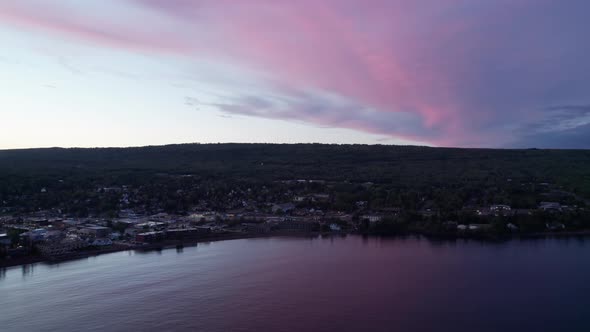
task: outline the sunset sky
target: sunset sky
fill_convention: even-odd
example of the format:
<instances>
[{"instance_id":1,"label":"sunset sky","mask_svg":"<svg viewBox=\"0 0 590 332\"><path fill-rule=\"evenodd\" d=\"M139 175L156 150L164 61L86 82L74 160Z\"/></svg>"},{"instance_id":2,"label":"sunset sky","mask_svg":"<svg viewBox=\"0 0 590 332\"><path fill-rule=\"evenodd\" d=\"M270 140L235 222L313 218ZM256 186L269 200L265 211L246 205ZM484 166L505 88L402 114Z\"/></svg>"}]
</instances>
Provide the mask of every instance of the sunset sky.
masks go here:
<instances>
[{"instance_id":1,"label":"sunset sky","mask_svg":"<svg viewBox=\"0 0 590 332\"><path fill-rule=\"evenodd\" d=\"M495 147L590 148L590 1L582 0L86 0L0 0L0 149L57 146L122 146L198 142L234 142L414 144L437 146Z\"/></svg>"}]
</instances>

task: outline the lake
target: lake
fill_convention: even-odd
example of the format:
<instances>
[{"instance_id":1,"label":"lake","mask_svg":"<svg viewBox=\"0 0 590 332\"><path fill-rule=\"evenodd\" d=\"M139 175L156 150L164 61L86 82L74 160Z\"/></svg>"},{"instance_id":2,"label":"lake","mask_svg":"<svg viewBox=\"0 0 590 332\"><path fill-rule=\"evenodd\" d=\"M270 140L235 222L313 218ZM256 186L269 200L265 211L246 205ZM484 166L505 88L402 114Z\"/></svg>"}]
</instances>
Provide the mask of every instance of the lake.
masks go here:
<instances>
[{"instance_id":1,"label":"lake","mask_svg":"<svg viewBox=\"0 0 590 332\"><path fill-rule=\"evenodd\" d=\"M37 264L0 270L0 331L342 331L590 331L590 242L580 238L529 240L515 240L498 244L464 240L436 242L414 237L400 239L349 236L325 238L293 238L283 237L248 239L202 243L195 247L147 252L121 252L56 264Z\"/></svg>"}]
</instances>

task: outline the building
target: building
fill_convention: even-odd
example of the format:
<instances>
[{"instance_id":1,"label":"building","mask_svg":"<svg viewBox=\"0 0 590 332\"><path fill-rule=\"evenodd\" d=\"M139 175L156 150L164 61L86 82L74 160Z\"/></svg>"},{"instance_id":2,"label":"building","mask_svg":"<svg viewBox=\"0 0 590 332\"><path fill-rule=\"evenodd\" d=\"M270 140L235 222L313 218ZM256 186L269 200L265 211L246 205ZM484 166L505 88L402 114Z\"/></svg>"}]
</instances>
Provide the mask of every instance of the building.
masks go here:
<instances>
[{"instance_id":1,"label":"building","mask_svg":"<svg viewBox=\"0 0 590 332\"><path fill-rule=\"evenodd\" d=\"M275 229L279 230L288 231L315 231L319 230L319 224L316 222L310 222L295 220L285 220L275 225Z\"/></svg>"},{"instance_id":2,"label":"building","mask_svg":"<svg viewBox=\"0 0 590 332\"><path fill-rule=\"evenodd\" d=\"M131 228L126 228L124 231L123 236L129 238L135 238L137 234L142 232L134 228L130 227Z\"/></svg>"},{"instance_id":3,"label":"building","mask_svg":"<svg viewBox=\"0 0 590 332\"><path fill-rule=\"evenodd\" d=\"M458 226L458 222L454 221L447 221L443 223L443 227L447 230L450 231L457 230L459 225Z\"/></svg>"},{"instance_id":4,"label":"building","mask_svg":"<svg viewBox=\"0 0 590 332\"><path fill-rule=\"evenodd\" d=\"M511 207L507 205L494 205L490 206L490 212L495 216L509 216L513 214Z\"/></svg>"},{"instance_id":5,"label":"building","mask_svg":"<svg viewBox=\"0 0 590 332\"><path fill-rule=\"evenodd\" d=\"M321 194L312 194L311 197L312 201L315 202L329 202L330 200L330 195L328 194L323 194L319 193Z\"/></svg>"},{"instance_id":6,"label":"building","mask_svg":"<svg viewBox=\"0 0 590 332\"><path fill-rule=\"evenodd\" d=\"M295 209L295 205L291 203L286 203L282 204L276 204L271 207L273 213L281 212L283 213L287 213Z\"/></svg>"},{"instance_id":7,"label":"building","mask_svg":"<svg viewBox=\"0 0 590 332\"><path fill-rule=\"evenodd\" d=\"M511 209L511 207L507 205L492 205L491 207L490 205L490 210L494 212L506 211L510 211Z\"/></svg>"},{"instance_id":8,"label":"building","mask_svg":"<svg viewBox=\"0 0 590 332\"><path fill-rule=\"evenodd\" d=\"M0 257L1 257L5 254L8 247L10 247L11 243L11 240L7 233L0 233Z\"/></svg>"},{"instance_id":9,"label":"building","mask_svg":"<svg viewBox=\"0 0 590 332\"><path fill-rule=\"evenodd\" d=\"M511 232L515 232L519 230L518 226L516 226L516 225L512 223L508 223L506 226Z\"/></svg>"},{"instance_id":10,"label":"building","mask_svg":"<svg viewBox=\"0 0 590 332\"><path fill-rule=\"evenodd\" d=\"M96 238L107 238L109 237L111 233L111 229L109 227L99 226L88 226L81 229L79 233Z\"/></svg>"},{"instance_id":11,"label":"building","mask_svg":"<svg viewBox=\"0 0 590 332\"><path fill-rule=\"evenodd\" d=\"M36 229L20 234L21 239L31 243L36 242L44 241L49 232L47 229L39 228L41 229Z\"/></svg>"},{"instance_id":12,"label":"building","mask_svg":"<svg viewBox=\"0 0 590 332\"><path fill-rule=\"evenodd\" d=\"M371 215L365 215L361 216L360 220L367 220L371 223L376 223L382 220L382 216L380 215L373 214Z\"/></svg>"},{"instance_id":13,"label":"building","mask_svg":"<svg viewBox=\"0 0 590 332\"><path fill-rule=\"evenodd\" d=\"M41 255L47 257L57 257L69 254L75 251L83 248L89 245L86 242L81 240L78 238L64 238L66 239L52 241L48 241L38 245L37 247Z\"/></svg>"},{"instance_id":14,"label":"building","mask_svg":"<svg viewBox=\"0 0 590 332\"><path fill-rule=\"evenodd\" d=\"M551 223L546 223L546 228L551 231L556 231L563 230L565 229L565 225L563 223L555 222L549 222Z\"/></svg>"},{"instance_id":15,"label":"building","mask_svg":"<svg viewBox=\"0 0 590 332\"><path fill-rule=\"evenodd\" d=\"M342 230L340 225L333 223L329 225L330 231L335 232L340 232Z\"/></svg>"},{"instance_id":16,"label":"building","mask_svg":"<svg viewBox=\"0 0 590 332\"><path fill-rule=\"evenodd\" d=\"M82 223L83 222L76 220L69 219L65 220L62 220L63 227L65 228L76 227Z\"/></svg>"},{"instance_id":17,"label":"building","mask_svg":"<svg viewBox=\"0 0 590 332\"><path fill-rule=\"evenodd\" d=\"M269 233L271 229L270 225L267 223L243 223L242 226L243 226L243 230L249 233Z\"/></svg>"},{"instance_id":18,"label":"building","mask_svg":"<svg viewBox=\"0 0 590 332\"><path fill-rule=\"evenodd\" d=\"M3 246L7 246L11 244L11 240L7 233L0 233L0 246L5 245Z\"/></svg>"},{"instance_id":19,"label":"building","mask_svg":"<svg viewBox=\"0 0 590 332\"><path fill-rule=\"evenodd\" d=\"M438 211L434 209L430 208L426 208L419 211L418 212L421 216L426 217L432 217L438 215Z\"/></svg>"},{"instance_id":20,"label":"building","mask_svg":"<svg viewBox=\"0 0 590 332\"><path fill-rule=\"evenodd\" d=\"M207 227L196 227L192 228L171 229L165 232L165 239L176 240L181 240L196 239L207 235L211 233L211 228Z\"/></svg>"},{"instance_id":21,"label":"building","mask_svg":"<svg viewBox=\"0 0 590 332\"><path fill-rule=\"evenodd\" d=\"M560 203L554 202L541 202L539 206L539 209L547 212L558 212L562 211L562 207Z\"/></svg>"},{"instance_id":22,"label":"building","mask_svg":"<svg viewBox=\"0 0 590 332\"><path fill-rule=\"evenodd\" d=\"M366 201L359 201L355 202L356 207L359 208L366 208L368 206L368 202Z\"/></svg>"},{"instance_id":23,"label":"building","mask_svg":"<svg viewBox=\"0 0 590 332\"><path fill-rule=\"evenodd\" d=\"M470 231L481 231L490 229L493 226L490 224L470 224L469 223L468 228Z\"/></svg>"},{"instance_id":24,"label":"building","mask_svg":"<svg viewBox=\"0 0 590 332\"><path fill-rule=\"evenodd\" d=\"M147 243L151 243L163 241L165 238L165 232L161 231L155 231L153 232L148 232L140 233L136 234L136 242Z\"/></svg>"},{"instance_id":25,"label":"building","mask_svg":"<svg viewBox=\"0 0 590 332\"><path fill-rule=\"evenodd\" d=\"M304 196L295 196L293 199L294 202L298 202L298 203L306 201L308 199Z\"/></svg>"},{"instance_id":26,"label":"building","mask_svg":"<svg viewBox=\"0 0 590 332\"><path fill-rule=\"evenodd\" d=\"M334 220L339 220L344 222L349 223L353 221L353 216L350 214L338 212L336 213L327 213L323 216L322 217L323 220L329 220L327 221Z\"/></svg>"},{"instance_id":27,"label":"building","mask_svg":"<svg viewBox=\"0 0 590 332\"><path fill-rule=\"evenodd\" d=\"M196 212L191 214L188 218L193 221L200 222L202 221L209 222L215 221L216 217L215 213L209 212Z\"/></svg>"},{"instance_id":28,"label":"building","mask_svg":"<svg viewBox=\"0 0 590 332\"><path fill-rule=\"evenodd\" d=\"M99 247L105 246L109 246L113 244L112 240L108 238L96 238L98 239L94 239L90 244L92 246L101 246Z\"/></svg>"},{"instance_id":29,"label":"building","mask_svg":"<svg viewBox=\"0 0 590 332\"><path fill-rule=\"evenodd\" d=\"M65 237L65 233L59 230L47 229L34 229L36 230L29 231L21 234L21 240L26 240L30 244L38 242L51 241L62 239Z\"/></svg>"}]
</instances>

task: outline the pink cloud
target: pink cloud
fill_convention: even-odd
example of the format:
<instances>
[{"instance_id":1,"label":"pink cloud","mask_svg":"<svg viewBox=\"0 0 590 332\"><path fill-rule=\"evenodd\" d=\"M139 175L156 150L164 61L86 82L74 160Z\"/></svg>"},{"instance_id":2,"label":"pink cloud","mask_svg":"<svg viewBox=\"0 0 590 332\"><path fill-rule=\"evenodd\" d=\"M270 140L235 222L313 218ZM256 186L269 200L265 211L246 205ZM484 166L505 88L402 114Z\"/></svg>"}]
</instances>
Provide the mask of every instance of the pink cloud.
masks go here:
<instances>
[{"instance_id":1,"label":"pink cloud","mask_svg":"<svg viewBox=\"0 0 590 332\"><path fill-rule=\"evenodd\" d=\"M127 49L146 52L157 52L173 54L188 54L196 50L195 46L187 43L168 32L157 33L159 32L150 33L142 29L134 29L130 25L118 26L111 22L90 17L70 17L66 11L57 6L51 6L46 2L38 2L34 7L21 2L10 2L0 5L0 20L17 26L36 29L73 38L93 44L104 45L108 47Z\"/></svg>"},{"instance_id":2,"label":"pink cloud","mask_svg":"<svg viewBox=\"0 0 590 332\"><path fill-rule=\"evenodd\" d=\"M359 112L360 116L323 111L315 115L301 110L299 104L284 112L245 110L249 103L225 106L225 110L265 117L295 119L322 125L332 125L444 145L486 145L492 140L501 144L516 138L503 127L516 123L546 118L542 111L544 104L552 101L537 97L555 94L558 101L577 100L582 95L576 91L557 88L544 80L544 76L563 77L574 77L581 82L586 78L574 68L553 65L543 54L561 57L558 61L571 60L572 54L587 54L587 48L578 50L570 36L584 22L573 19L567 9L552 16L560 7L548 0L503 0L484 2L465 0L374 0L370 1L342 0L311 1L261 0L238 1L222 0L128 0L119 2L136 13L157 13L158 20L143 22L138 18L127 21L100 20L82 10L80 16L70 17L67 7L35 1L36 6L11 0L0 5L0 20L21 26L49 31L92 43L137 51L219 59L263 72L274 89L297 98L300 90L310 90L342 97L370 112L360 112L359 107L334 108L339 112ZM405 130L394 122L403 114L414 114L417 119ZM551 28L550 19L572 25L571 31ZM574 0L570 7L586 7L583 1ZM571 50L566 55L554 50Z\"/></svg>"}]
</instances>

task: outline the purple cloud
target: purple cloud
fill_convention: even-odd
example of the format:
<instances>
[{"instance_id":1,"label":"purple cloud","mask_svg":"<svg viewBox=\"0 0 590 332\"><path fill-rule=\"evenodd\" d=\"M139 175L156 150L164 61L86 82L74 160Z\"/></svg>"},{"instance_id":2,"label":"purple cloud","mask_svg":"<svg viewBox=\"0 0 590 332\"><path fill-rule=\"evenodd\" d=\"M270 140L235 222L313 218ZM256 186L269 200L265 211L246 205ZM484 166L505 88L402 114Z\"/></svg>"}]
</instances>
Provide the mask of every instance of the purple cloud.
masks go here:
<instances>
[{"instance_id":1,"label":"purple cloud","mask_svg":"<svg viewBox=\"0 0 590 332\"><path fill-rule=\"evenodd\" d=\"M78 5L74 16L71 8L55 0L50 6L47 2L7 0L0 5L0 22L55 33L81 41L138 52L179 55L191 59L214 59L259 72L269 90L262 95L239 94L215 106L227 113L306 122L315 125L348 128L439 145L480 146L547 146L562 134L559 147L590 147L590 139L580 144L580 131L588 127L587 112L565 107L557 110L553 105L590 105L587 87L590 76L590 43L585 42L584 35L590 28L586 15L590 10L590 2L583 0L558 1L554 0L457 0L375 1L339 0L314 1L256 0L239 2L226 0L130 0L111 2L103 10L125 10L114 19L100 17ZM140 19L150 17L149 25Z\"/></svg>"}]
</instances>

